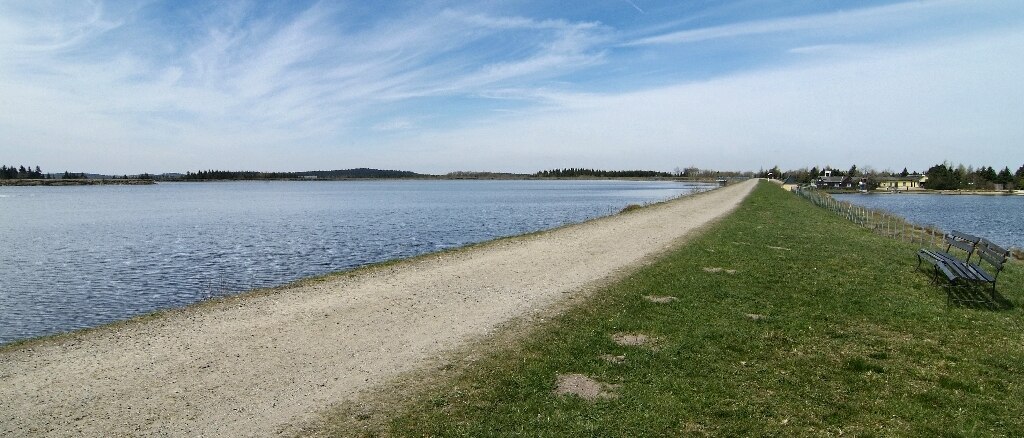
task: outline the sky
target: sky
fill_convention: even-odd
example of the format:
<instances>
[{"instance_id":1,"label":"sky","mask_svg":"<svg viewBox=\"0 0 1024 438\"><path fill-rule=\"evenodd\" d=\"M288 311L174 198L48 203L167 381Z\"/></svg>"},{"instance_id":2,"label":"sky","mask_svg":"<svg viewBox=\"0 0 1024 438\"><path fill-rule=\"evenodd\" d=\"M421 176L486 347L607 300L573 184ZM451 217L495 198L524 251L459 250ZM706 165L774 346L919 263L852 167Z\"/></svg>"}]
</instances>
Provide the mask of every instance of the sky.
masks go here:
<instances>
[{"instance_id":1,"label":"sky","mask_svg":"<svg viewBox=\"0 0 1024 438\"><path fill-rule=\"evenodd\" d=\"M932 0L894 1L785 0L687 1L624 0L388 1L90 1L0 0L0 163L39 166L50 172L159 173L202 169L292 171L369 167L441 174L453 171L527 172L566 167L666 170L690 167L723 170L816 167L924 170L941 162L1015 169L1024 163L1024 3L1013 0Z\"/></svg>"}]
</instances>

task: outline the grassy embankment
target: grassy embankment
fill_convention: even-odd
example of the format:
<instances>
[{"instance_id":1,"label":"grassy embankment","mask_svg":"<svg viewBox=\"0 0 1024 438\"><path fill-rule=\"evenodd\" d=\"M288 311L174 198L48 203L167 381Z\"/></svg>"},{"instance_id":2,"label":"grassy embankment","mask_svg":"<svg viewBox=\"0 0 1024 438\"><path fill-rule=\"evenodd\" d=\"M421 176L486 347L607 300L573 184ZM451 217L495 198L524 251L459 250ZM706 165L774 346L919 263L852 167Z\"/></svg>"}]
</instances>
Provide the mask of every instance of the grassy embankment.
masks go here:
<instances>
[{"instance_id":1,"label":"grassy embankment","mask_svg":"<svg viewBox=\"0 0 1024 438\"><path fill-rule=\"evenodd\" d=\"M764 182L737 212L691 242L652 265L596 293L587 303L534 328L527 338L456 369L410 401L391 395L400 412L382 416L343 406L329 422L327 433L409 435L641 436L700 435L916 435L935 436L1024 435L1024 321L1019 307L993 311L946 306L945 294L914 268L916 246L879 236ZM573 395L553 395L558 375L576 372L614 386L611 398L588 401ZM1015 262L1004 271L999 284L1002 295L1015 304L1024 301L1024 266ZM653 345L620 346L610 337L617 332L652 336ZM644 299L649 295L679 298L661 305ZM625 356L622 363L609 362L602 355Z\"/></svg>"}]
</instances>

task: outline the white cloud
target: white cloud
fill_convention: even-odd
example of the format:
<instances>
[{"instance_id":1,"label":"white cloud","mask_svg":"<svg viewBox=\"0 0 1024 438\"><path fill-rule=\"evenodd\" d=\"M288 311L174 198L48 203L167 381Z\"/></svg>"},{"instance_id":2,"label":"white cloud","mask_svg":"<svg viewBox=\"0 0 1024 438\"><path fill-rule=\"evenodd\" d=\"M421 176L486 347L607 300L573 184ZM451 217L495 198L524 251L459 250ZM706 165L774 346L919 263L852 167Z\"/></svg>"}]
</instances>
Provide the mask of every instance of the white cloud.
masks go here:
<instances>
[{"instance_id":1,"label":"white cloud","mask_svg":"<svg viewBox=\"0 0 1024 438\"><path fill-rule=\"evenodd\" d=\"M754 169L778 164L786 168L817 165L926 168L944 160L975 164L1004 165L1024 163L1024 123L1024 84L1017 79L1024 70L1024 33L1017 31L983 36L959 42L937 41L933 45L874 51L847 61L754 72L702 82L615 95L561 96L564 109L513 118L497 118L466 128L427 134L406 140L425 146L423 154L391 158L396 165L411 166L418 164L437 171L490 166L499 170L529 171L552 167L654 168L664 170L686 165L725 169Z\"/></svg>"},{"instance_id":2,"label":"white cloud","mask_svg":"<svg viewBox=\"0 0 1024 438\"><path fill-rule=\"evenodd\" d=\"M622 44L626 46L636 46L691 43L719 39L798 31L841 31L853 29L863 33L866 26L875 26L898 19L899 23L906 23L909 18L921 15L930 10L940 10L955 5L970 4L960 0L934 0L930 1L914 1L881 6L829 13L744 22L672 32L641 38Z\"/></svg>"},{"instance_id":3,"label":"white cloud","mask_svg":"<svg viewBox=\"0 0 1024 438\"><path fill-rule=\"evenodd\" d=\"M203 22L209 27L196 42L182 42L184 55L155 62L126 51L97 54L87 48L91 38L113 29L109 22L130 20L130 15L103 20L101 4L93 8L56 23L46 48L60 46L62 50L34 51L34 58L17 60L0 72L0 102L17 112L0 118L0 153L22 156L63 167L109 168L113 155L130 155L140 149L176 148L203 160L164 163L171 168L143 170L176 170L197 165L230 166L229 154L245 144L256 150L297 145L343 143L355 121L383 111L381 105L429 96L479 96L496 89L568 72L600 62L602 54L594 49L605 29L594 23L464 14L454 10L385 18L357 31L331 19L338 11L321 3L281 23L249 20L241 7L225 8ZM516 54L478 52L466 48L510 32L519 33ZM27 28L46 15L44 9L2 19L12 29ZM24 33L0 30L0 51L26 46ZM410 126L393 122L376 123L375 130L404 130ZM137 171L114 167L113 172ZM33 150L17 150L29 144Z\"/></svg>"}]
</instances>

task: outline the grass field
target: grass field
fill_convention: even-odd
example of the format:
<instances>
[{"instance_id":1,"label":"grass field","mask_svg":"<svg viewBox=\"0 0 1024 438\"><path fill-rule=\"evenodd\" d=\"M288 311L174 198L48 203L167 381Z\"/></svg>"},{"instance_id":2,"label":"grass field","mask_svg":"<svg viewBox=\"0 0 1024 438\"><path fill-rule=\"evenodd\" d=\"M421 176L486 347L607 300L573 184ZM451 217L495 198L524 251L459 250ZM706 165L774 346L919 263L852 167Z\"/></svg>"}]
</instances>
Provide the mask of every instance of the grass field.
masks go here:
<instances>
[{"instance_id":1,"label":"grass field","mask_svg":"<svg viewBox=\"0 0 1024 438\"><path fill-rule=\"evenodd\" d=\"M325 433L342 435L541 436L657 436L692 435L1024 436L1024 325L1020 308L1012 306L995 311L947 305L945 293L914 268L916 246L877 236L770 184L762 183L735 214L655 263L597 292L585 303L530 330L528 336L452 371L417 395L397 397L394 413L360 416L350 409L339 409L327 423ZM606 396L592 400L553 393L560 375L579 374L595 380ZM1001 295L1017 305L1024 301L1024 265L1010 264L998 282ZM618 345L614 334L646 335L645 345ZM644 296L675 297L674 301L655 303Z\"/></svg>"}]
</instances>

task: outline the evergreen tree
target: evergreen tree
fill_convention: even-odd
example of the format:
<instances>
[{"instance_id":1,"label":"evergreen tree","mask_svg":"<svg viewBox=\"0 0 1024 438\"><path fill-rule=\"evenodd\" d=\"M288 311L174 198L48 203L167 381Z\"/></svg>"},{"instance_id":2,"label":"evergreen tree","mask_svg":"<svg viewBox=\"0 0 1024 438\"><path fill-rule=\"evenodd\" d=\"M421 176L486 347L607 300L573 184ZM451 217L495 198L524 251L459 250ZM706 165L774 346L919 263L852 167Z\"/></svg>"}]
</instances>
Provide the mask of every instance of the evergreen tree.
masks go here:
<instances>
[{"instance_id":1,"label":"evergreen tree","mask_svg":"<svg viewBox=\"0 0 1024 438\"><path fill-rule=\"evenodd\" d=\"M928 178L924 186L929 189L940 190L951 190L960 188L960 182L957 178L956 172L948 167L944 164L940 164L929 168L926 174Z\"/></svg>"},{"instance_id":2,"label":"evergreen tree","mask_svg":"<svg viewBox=\"0 0 1024 438\"><path fill-rule=\"evenodd\" d=\"M1008 167L1004 167L1004 169L999 172L995 181L1002 184L1010 184L1013 180L1013 175L1010 171Z\"/></svg>"},{"instance_id":3,"label":"evergreen tree","mask_svg":"<svg viewBox=\"0 0 1024 438\"><path fill-rule=\"evenodd\" d=\"M983 167L979 168L978 172L978 176L982 179L988 182L998 182L997 180L998 176L995 170L991 166L987 167Z\"/></svg>"}]
</instances>

